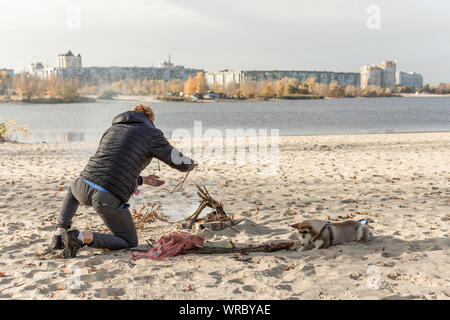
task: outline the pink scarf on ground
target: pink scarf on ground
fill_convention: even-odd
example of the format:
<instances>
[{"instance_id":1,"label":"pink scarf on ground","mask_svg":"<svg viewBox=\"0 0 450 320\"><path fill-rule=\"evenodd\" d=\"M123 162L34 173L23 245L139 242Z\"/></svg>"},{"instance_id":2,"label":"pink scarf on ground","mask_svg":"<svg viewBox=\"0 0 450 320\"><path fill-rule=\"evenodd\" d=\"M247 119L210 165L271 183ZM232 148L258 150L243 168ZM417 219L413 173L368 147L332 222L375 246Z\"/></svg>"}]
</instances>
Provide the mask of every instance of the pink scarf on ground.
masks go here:
<instances>
[{"instance_id":1,"label":"pink scarf on ground","mask_svg":"<svg viewBox=\"0 0 450 320\"><path fill-rule=\"evenodd\" d=\"M158 245L156 248L152 248L147 252L142 252L134 251L131 253L134 260L142 259L163 260L168 257L172 257L183 253L187 250L197 247L199 247L203 245L205 238L192 234L181 232L173 233L163 236L158 240Z\"/></svg>"}]
</instances>

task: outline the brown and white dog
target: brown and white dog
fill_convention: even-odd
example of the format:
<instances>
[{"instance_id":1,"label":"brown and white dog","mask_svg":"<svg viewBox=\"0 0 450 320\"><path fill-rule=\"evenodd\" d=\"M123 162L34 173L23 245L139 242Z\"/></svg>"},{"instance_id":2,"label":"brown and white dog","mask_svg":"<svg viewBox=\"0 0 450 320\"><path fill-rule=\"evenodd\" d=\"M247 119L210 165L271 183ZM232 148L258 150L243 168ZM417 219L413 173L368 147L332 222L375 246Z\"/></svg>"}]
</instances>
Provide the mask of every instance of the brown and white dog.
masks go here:
<instances>
[{"instance_id":1,"label":"brown and white dog","mask_svg":"<svg viewBox=\"0 0 450 320\"><path fill-rule=\"evenodd\" d=\"M301 237L299 251L302 251L314 249L325 249L333 245L337 245L346 242L352 241L367 242L369 239L369 229L368 225L364 225L357 221L349 220L341 222L336 222L327 224L327 221L315 219L307 220L292 225L290 226L298 230Z\"/></svg>"}]
</instances>

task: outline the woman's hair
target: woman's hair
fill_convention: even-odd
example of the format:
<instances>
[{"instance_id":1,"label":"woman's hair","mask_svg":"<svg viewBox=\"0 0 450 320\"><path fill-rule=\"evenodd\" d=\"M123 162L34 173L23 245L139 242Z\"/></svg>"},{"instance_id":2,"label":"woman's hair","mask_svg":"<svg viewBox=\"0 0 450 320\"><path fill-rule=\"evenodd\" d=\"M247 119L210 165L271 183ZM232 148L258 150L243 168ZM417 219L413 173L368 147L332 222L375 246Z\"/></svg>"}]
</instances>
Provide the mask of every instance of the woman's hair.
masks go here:
<instances>
[{"instance_id":1,"label":"woman's hair","mask_svg":"<svg viewBox=\"0 0 450 320\"><path fill-rule=\"evenodd\" d=\"M153 111L149 106L145 106L145 105L140 104L136 106L131 110L134 111L144 113L146 116L154 122L155 120L155 115Z\"/></svg>"}]
</instances>

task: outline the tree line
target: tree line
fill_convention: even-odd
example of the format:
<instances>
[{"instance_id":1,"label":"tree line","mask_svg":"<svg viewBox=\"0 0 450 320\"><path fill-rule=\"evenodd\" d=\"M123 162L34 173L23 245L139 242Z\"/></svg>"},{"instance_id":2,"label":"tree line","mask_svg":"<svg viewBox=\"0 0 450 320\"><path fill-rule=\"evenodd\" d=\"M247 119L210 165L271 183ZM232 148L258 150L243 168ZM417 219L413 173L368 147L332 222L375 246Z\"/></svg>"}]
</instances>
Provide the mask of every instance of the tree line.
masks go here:
<instances>
[{"instance_id":1,"label":"tree line","mask_svg":"<svg viewBox=\"0 0 450 320\"><path fill-rule=\"evenodd\" d=\"M266 99L281 98L298 95L310 95L326 97L387 96L393 95L390 90L372 86L364 90L352 85L344 87L340 85L337 81L333 81L329 84L318 83L314 78L310 78L305 81L300 81L295 78L285 78L281 80L269 81L254 81L250 79L244 79L240 84L232 82L224 86L218 83L209 85L204 74L200 72L194 77L189 77L187 80L175 79L169 81L159 80L139 80L127 79L112 83L100 86L92 85L87 85L80 89L81 94L88 94L92 95L104 92L128 95L155 95L159 96L176 95L203 95L211 91L227 98L262 98Z\"/></svg>"},{"instance_id":2,"label":"tree line","mask_svg":"<svg viewBox=\"0 0 450 320\"><path fill-rule=\"evenodd\" d=\"M78 81L73 79L59 79L54 76L46 79L42 79L35 76L31 76L24 73L11 77L6 73L0 73L0 95L3 95L7 99L16 95L20 97L20 99L25 100L54 99L68 101L79 98L79 88L80 86Z\"/></svg>"},{"instance_id":3,"label":"tree line","mask_svg":"<svg viewBox=\"0 0 450 320\"><path fill-rule=\"evenodd\" d=\"M391 96L398 93L421 92L439 94L450 94L450 83L442 83L435 86L425 85L422 89L404 88L398 86L394 92L389 89L379 87L372 85L364 89L352 85L342 86L336 81L332 81L328 84L317 82L313 77L303 81L293 78L286 78L279 80L254 81L250 79L244 79L240 84L232 82L224 86L218 83L208 85L205 75L201 71L195 76L187 79L156 80L125 79L120 81L98 85L88 84L81 86L78 80L72 79L60 79L54 76L47 79L43 79L23 73L12 77L7 73L2 71L0 75L0 95L7 99L15 94L24 100L37 100L41 99L71 101L78 99L82 96L89 95L104 97L112 97L119 94L126 95L153 95L162 97L172 95L197 95L201 96L212 91L226 98L236 98L243 99L260 98L264 99L285 98L300 96L333 97L366 97Z\"/></svg>"},{"instance_id":4,"label":"tree line","mask_svg":"<svg viewBox=\"0 0 450 320\"><path fill-rule=\"evenodd\" d=\"M422 89L423 92L435 94L450 94L450 83L441 83L437 85L432 87L428 84L425 85Z\"/></svg>"}]
</instances>

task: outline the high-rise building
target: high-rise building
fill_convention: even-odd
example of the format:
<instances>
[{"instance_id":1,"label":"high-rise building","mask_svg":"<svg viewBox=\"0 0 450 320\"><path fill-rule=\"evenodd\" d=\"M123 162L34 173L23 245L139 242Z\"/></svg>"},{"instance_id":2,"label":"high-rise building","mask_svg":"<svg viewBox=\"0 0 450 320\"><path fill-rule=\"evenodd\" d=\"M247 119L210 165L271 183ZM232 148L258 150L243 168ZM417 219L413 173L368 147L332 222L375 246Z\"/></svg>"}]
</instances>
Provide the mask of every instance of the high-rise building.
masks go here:
<instances>
[{"instance_id":1,"label":"high-rise building","mask_svg":"<svg viewBox=\"0 0 450 320\"><path fill-rule=\"evenodd\" d=\"M229 84L232 83L240 84L242 82L243 72L241 71L237 71L224 70L220 71L215 71L207 72L206 75L206 79L209 85L213 85L215 83L225 87Z\"/></svg>"},{"instance_id":2,"label":"high-rise building","mask_svg":"<svg viewBox=\"0 0 450 320\"><path fill-rule=\"evenodd\" d=\"M399 85L403 87L408 87L417 89L423 87L423 76L420 74L413 72L407 72L400 71L396 72L396 85Z\"/></svg>"},{"instance_id":3,"label":"high-rise building","mask_svg":"<svg viewBox=\"0 0 450 320\"><path fill-rule=\"evenodd\" d=\"M396 65L397 65L396 61L382 61L379 65L383 71L382 76L382 87L384 88L388 88L392 90L395 90L395 85Z\"/></svg>"},{"instance_id":4,"label":"high-rise building","mask_svg":"<svg viewBox=\"0 0 450 320\"><path fill-rule=\"evenodd\" d=\"M79 53L76 57L70 50L66 53L62 54L58 54L57 61L57 67L60 68L82 68L82 63L81 56Z\"/></svg>"},{"instance_id":5,"label":"high-rise building","mask_svg":"<svg viewBox=\"0 0 450 320\"><path fill-rule=\"evenodd\" d=\"M396 89L395 88L396 72L396 61L383 61L377 65L367 65L362 67L360 72L361 78L361 88L364 89L370 85L374 85L381 88L388 88L392 90Z\"/></svg>"},{"instance_id":6,"label":"high-rise building","mask_svg":"<svg viewBox=\"0 0 450 320\"><path fill-rule=\"evenodd\" d=\"M360 71L361 78L360 83L361 81L361 88L364 89L371 85L376 85L374 86L381 87L382 85L382 75L383 71L380 67L376 66L374 66L366 65L361 68L361 73Z\"/></svg>"}]
</instances>

